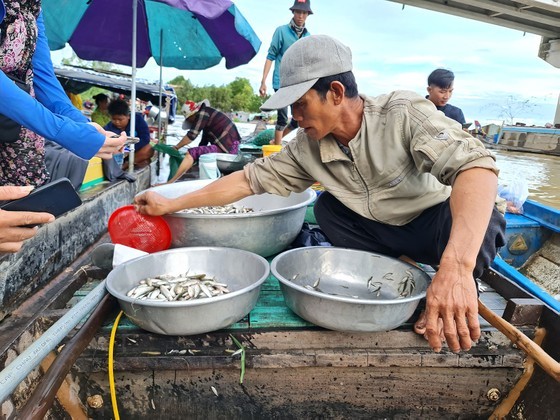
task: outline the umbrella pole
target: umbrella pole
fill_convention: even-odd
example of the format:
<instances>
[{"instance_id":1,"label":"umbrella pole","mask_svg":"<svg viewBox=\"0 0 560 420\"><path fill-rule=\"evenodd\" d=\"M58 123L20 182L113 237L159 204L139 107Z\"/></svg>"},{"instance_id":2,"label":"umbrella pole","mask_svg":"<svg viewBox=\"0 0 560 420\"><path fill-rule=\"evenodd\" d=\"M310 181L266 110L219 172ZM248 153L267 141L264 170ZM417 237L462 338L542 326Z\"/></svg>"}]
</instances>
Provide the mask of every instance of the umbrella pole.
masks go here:
<instances>
[{"instance_id":1,"label":"umbrella pole","mask_svg":"<svg viewBox=\"0 0 560 420\"><path fill-rule=\"evenodd\" d=\"M158 106L159 108L158 119L157 142L159 143L162 141L163 137L161 132L162 128L161 116L162 108L162 83L163 55L162 51L163 47L163 30L160 30L160 65L159 92L159 101ZM158 153L156 167L156 174L159 178L161 166L161 153Z\"/></svg>"},{"instance_id":2,"label":"umbrella pole","mask_svg":"<svg viewBox=\"0 0 560 420\"><path fill-rule=\"evenodd\" d=\"M158 137L162 138L161 137L162 123L162 118L161 118L163 107L162 101L163 79L162 71L163 67L163 30L160 30L160 61L159 84L159 109L160 111L158 115Z\"/></svg>"},{"instance_id":3,"label":"umbrella pole","mask_svg":"<svg viewBox=\"0 0 560 420\"><path fill-rule=\"evenodd\" d=\"M131 108L130 131L130 136L135 136L136 130L135 124L136 112L136 82L137 50L137 12L138 0L132 0L133 6L133 22L132 26L133 30L132 39L132 75L131 98ZM135 147L133 143L128 147L130 147L128 171L131 174L134 170Z\"/></svg>"}]
</instances>

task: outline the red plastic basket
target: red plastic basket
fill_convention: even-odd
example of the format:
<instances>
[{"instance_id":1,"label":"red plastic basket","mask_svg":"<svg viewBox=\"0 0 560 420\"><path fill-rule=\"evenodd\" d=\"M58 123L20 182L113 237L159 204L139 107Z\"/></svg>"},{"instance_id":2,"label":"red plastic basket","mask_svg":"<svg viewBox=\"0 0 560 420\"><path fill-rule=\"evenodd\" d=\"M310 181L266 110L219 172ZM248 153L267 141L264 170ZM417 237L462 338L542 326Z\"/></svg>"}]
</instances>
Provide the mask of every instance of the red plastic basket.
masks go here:
<instances>
[{"instance_id":1,"label":"red plastic basket","mask_svg":"<svg viewBox=\"0 0 560 420\"><path fill-rule=\"evenodd\" d=\"M115 244L120 244L150 253L156 252L168 249L171 244L171 232L169 227L165 220L160 216L154 216L144 215L137 212L133 205L127 205L119 208L112 213L108 222L108 229L111 240Z\"/></svg>"}]
</instances>

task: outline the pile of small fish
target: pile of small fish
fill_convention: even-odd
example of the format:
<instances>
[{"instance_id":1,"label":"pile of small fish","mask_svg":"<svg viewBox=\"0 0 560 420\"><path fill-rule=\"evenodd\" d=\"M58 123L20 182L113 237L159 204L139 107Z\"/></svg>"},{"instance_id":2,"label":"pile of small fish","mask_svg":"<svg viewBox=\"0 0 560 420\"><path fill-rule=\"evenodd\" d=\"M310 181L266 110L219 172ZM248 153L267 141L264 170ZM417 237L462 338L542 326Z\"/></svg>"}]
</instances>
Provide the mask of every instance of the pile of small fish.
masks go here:
<instances>
[{"instance_id":1,"label":"pile of small fish","mask_svg":"<svg viewBox=\"0 0 560 420\"><path fill-rule=\"evenodd\" d=\"M210 206L194 208L181 210L182 213L193 214L218 215L251 213L255 211L251 208L246 207L233 204L222 206Z\"/></svg>"},{"instance_id":2,"label":"pile of small fish","mask_svg":"<svg viewBox=\"0 0 560 420\"><path fill-rule=\"evenodd\" d=\"M183 301L204 298L210 298L230 292L226 284L217 282L215 279L206 277L206 274L200 274L190 275L187 273L176 275L167 274L141 280L138 286L133 287L127 294L128 297L141 300L170 301Z\"/></svg>"}]
</instances>

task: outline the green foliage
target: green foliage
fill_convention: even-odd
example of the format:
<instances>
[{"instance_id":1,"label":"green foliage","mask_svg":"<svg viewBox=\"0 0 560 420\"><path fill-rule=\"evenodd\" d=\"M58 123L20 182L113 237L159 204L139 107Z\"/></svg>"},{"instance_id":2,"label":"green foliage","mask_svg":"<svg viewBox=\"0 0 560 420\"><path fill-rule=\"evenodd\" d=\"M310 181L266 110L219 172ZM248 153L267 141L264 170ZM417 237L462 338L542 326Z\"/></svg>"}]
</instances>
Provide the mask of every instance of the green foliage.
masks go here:
<instances>
[{"instance_id":1,"label":"green foliage","mask_svg":"<svg viewBox=\"0 0 560 420\"><path fill-rule=\"evenodd\" d=\"M62 59L61 62L63 65L67 65L77 67L87 68L102 72L119 72L116 67L112 64L107 62L97 61L88 61L80 59L74 52L71 57Z\"/></svg>"},{"instance_id":2,"label":"green foliage","mask_svg":"<svg viewBox=\"0 0 560 420\"><path fill-rule=\"evenodd\" d=\"M199 87L194 86L190 80L186 79L181 75L168 82L168 83L174 87L180 104L184 103L187 99L197 102L207 99L210 101L212 107L226 112L237 111L242 111L258 113L259 111L264 99L254 92L249 80L245 78L237 78L229 84L220 86L210 85Z\"/></svg>"},{"instance_id":3,"label":"green foliage","mask_svg":"<svg viewBox=\"0 0 560 420\"><path fill-rule=\"evenodd\" d=\"M243 111L252 113L256 113L260 112L260 107L266 98L262 98L254 92L249 80L245 78L238 78L226 85L219 86L209 85L200 87L196 86L188 79L186 79L182 76L179 76L167 82L174 87L178 98L179 109L187 99L197 102L207 99L211 102L211 106L224 112L228 112ZM71 58L62 60L63 64L93 69L102 72L111 72L116 71L114 66L109 63L96 61L86 61L79 59L74 53ZM101 90L91 91L87 90L87 94L83 95L84 99L89 99Z\"/></svg>"}]
</instances>

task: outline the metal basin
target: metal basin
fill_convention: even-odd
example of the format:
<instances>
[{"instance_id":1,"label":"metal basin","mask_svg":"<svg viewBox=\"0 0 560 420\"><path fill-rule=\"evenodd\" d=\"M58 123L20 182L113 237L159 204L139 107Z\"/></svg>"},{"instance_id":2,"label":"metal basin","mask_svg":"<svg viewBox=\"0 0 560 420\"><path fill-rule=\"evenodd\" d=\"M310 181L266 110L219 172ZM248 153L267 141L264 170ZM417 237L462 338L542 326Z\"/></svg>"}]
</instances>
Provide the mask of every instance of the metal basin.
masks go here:
<instances>
[{"instance_id":1,"label":"metal basin","mask_svg":"<svg viewBox=\"0 0 560 420\"><path fill-rule=\"evenodd\" d=\"M122 309L130 320L143 329L156 333L168 335L187 335L200 334L224 328L240 320L252 310L256 303L261 286L269 274L269 264L264 258L246 251L228 248L205 247L168 250L140 257L116 267L109 275L106 282L107 291L118 299ZM145 278L165 274L184 273L188 270L192 273L204 273L227 285L231 293L209 298L198 299L190 301L149 301L130 298L125 294Z\"/></svg>"},{"instance_id":2,"label":"metal basin","mask_svg":"<svg viewBox=\"0 0 560 420\"><path fill-rule=\"evenodd\" d=\"M226 175L231 173L242 169L247 164L255 160L257 158L249 153L233 155L231 154L220 153L216 155L217 167L222 175Z\"/></svg>"},{"instance_id":3,"label":"metal basin","mask_svg":"<svg viewBox=\"0 0 560 420\"><path fill-rule=\"evenodd\" d=\"M300 317L314 324L333 330L352 332L363 332L386 331L396 328L412 316L420 300L424 297L430 278L425 272L400 260L374 253L333 247L307 247L286 251L275 257L271 264L271 271L279 281L287 306ZM403 279L414 278L414 288L403 293L399 288Z\"/></svg>"},{"instance_id":4,"label":"metal basin","mask_svg":"<svg viewBox=\"0 0 560 420\"><path fill-rule=\"evenodd\" d=\"M193 246L219 246L243 249L265 257L279 253L292 243L300 231L304 221L307 205L313 202L317 195L313 190L309 189L301 193L293 193L286 197L269 194L253 195L235 203L239 205L252 208L254 213L217 215L188 214L179 212L164 216L172 232L171 248ZM166 197L174 198L186 193L197 190L209 184L215 180L196 180L177 183L150 188Z\"/></svg>"}]
</instances>

